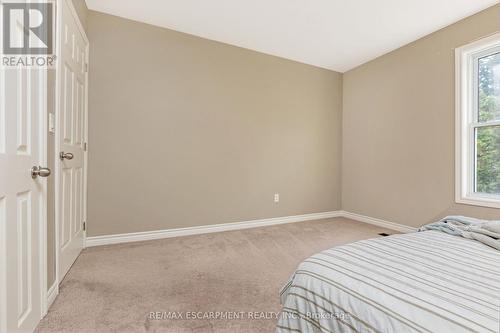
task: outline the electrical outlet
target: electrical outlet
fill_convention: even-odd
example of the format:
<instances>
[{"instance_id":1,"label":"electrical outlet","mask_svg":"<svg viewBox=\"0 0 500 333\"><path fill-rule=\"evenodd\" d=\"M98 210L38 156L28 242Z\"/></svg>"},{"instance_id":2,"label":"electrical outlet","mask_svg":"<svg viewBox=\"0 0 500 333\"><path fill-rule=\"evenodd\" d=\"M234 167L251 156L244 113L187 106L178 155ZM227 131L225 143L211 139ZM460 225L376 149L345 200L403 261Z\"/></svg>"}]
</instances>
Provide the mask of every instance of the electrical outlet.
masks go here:
<instances>
[{"instance_id":1,"label":"electrical outlet","mask_svg":"<svg viewBox=\"0 0 500 333\"><path fill-rule=\"evenodd\" d=\"M279 202L280 198L280 197L279 193L275 193L277 194L274 194L274 202L277 203Z\"/></svg>"}]
</instances>

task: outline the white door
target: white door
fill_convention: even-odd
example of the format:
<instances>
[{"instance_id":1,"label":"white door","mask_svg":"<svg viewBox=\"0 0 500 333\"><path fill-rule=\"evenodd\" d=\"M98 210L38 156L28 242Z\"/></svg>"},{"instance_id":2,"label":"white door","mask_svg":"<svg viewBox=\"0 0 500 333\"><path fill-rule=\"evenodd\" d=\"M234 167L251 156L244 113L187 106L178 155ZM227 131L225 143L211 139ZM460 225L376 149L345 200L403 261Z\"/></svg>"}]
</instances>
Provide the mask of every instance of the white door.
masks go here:
<instances>
[{"instance_id":1,"label":"white door","mask_svg":"<svg viewBox=\"0 0 500 333\"><path fill-rule=\"evenodd\" d=\"M58 31L59 37L58 90L58 128L56 132L58 144L58 154L59 158L57 202L59 249L59 282L63 278L84 247L84 242L85 192L85 154L87 107L87 79L86 70L88 41L82 29L72 5L63 0L59 8L60 22Z\"/></svg>"},{"instance_id":2,"label":"white door","mask_svg":"<svg viewBox=\"0 0 500 333\"><path fill-rule=\"evenodd\" d=\"M42 70L28 69L0 69L0 332L32 332L42 316L42 296L46 287L43 283L45 279L43 266L45 242L43 233L45 220L46 179L39 176L32 178L31 168L45 165L45 126L44 122L45 106L45 74ZM47 170L42 170L43 176L47 176Z\"/></svg>"}]
</instances>

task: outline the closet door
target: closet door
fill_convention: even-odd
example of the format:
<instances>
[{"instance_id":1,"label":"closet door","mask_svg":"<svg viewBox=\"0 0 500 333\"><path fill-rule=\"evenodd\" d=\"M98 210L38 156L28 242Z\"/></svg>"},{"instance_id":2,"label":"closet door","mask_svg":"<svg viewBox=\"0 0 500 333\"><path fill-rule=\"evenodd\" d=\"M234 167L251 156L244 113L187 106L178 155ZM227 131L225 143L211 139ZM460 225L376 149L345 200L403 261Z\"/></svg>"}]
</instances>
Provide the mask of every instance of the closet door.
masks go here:
<instances>
[{"instance_id":1,"label":"closet door","mask_svg":"<svg viewBox=\"0 0 500 333\"><path fill-rule=\"evenodd\" d=\"M60 52L58 70L58 113L59 124L57 133L59 152L58 193L57 204L59 227L59 281L61 281L84 247L84 228L86 187L85 182L85 174L87 99L87 55L88 41L79 23L78 18L71 5L65 0L60 2L61 19L59 29Z\"/></svg>"}]
</instances>

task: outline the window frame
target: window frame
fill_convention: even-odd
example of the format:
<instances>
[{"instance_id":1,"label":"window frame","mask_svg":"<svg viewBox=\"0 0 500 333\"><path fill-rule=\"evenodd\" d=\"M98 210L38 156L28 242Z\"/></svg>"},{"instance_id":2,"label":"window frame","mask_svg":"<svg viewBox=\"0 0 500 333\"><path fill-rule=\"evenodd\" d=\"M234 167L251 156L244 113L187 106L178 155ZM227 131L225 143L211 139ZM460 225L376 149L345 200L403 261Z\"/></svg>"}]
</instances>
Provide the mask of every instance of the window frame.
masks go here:
<instances>
[{"instance_id":1,"label":"window frame","mask_svg":"<svg viewBox=\"0 0 500 333\"><path fill-rule=\"evenodd\" d=\"M500 52L500 32L491 36L481 39L455 49L455 76L456 132L455 143L456 147L455 176L455 199L457 203L496 208L500 208L500 195L475 192L476 176L476 128L500 125L500 120L480 123L478 119L479 115L479 96L478 62L480 58Z\"/></svg>"}]
</instances>

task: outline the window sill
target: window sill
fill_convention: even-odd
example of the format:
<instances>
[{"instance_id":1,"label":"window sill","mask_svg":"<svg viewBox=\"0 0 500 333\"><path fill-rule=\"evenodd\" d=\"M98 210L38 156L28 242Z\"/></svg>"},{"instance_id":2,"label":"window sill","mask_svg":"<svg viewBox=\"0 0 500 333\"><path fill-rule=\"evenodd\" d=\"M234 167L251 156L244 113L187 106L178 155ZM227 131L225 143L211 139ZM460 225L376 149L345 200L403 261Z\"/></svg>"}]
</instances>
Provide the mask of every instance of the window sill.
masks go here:
<instances>
[{"instance_id":1,"label":"window sill","mask_svg":"<svg viewBox=\"0 0 500 333\"><path fill-rule=\"evenodd\" d=\"M456 198L456 203L484 207L492 208L496 208L500 209L500 197L477 196L465 196L467 197Z\"/></svg>"}]
</instances>

